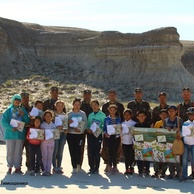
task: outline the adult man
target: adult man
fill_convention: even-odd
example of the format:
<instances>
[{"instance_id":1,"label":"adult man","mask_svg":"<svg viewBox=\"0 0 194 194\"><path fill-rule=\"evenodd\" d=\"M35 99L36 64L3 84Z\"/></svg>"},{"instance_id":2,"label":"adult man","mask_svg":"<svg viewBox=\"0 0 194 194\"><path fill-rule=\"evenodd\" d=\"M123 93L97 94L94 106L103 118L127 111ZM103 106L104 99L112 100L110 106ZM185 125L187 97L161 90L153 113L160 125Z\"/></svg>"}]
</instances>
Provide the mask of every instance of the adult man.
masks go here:
<instances>
[{"instance_id":1,"label":"adult man","mask_svg":"<svg viewBox=\"0 0 194 194\"><path fill-rule=\"evenodd\" d=\"M46 100L44 103L43 111L50 110L55 111L55 107L54 105L55 103L58 99L58 91L59 93L58 87L54 86L53 87L52 86L50 90L51 98L51 99ZM64 106L63 112L66 113L66 109Z\"/></svg>"},{"instance_id":2,"label":"adult man","mask_svg":"<svg viewBox=\"0 0 194 194\"><path fill-rule=\"evenodd\" d=\"M143 100L142 97L143 97L143 93L141 88L136 88L134 92L134 94L135 100L129 101L128 106L127 104L127 108L131 109L133 113L133 115L132 120L133 120L137 122L138 121L137 118L136 114L138 111L142 111L146 112L146 120L151 123L151 110L150 106L148 102Z\"/></svg>"},{"instance_id":3,"label":"adult man","mask_svg":"<svg viewBox=\"0 0 194 194\"><path fill-rule=\"evenodd\" d=\"M167 105L167 94L164 92L160 92L158 96L159 104L160 102L159 106L157 106L153 109L152 114L152 123L153 125L158 121L162 119L160 117L159 114L162 109L167 109L169 105Z\"/></svg>"},{"instance_id":4,"label":"adult man","mask_svg":"<svg viewBox=\"0 0 194 194\"><path fill-rule=\"evenodd\" d=\"M89 114L93 112L93 110L90 103L91 103L92 94L90 89L89 91L88 89L86 90L84 90L83 95L83 100L81 104L81 108L80 109L86 113L87 119L89 115ZM81 150L81 155L80 166L82 166L84 153L85 143L85 139L86 133L85 131Z\"/></svg>"},{"instance_id":5,"label":"adult man","mask_svg":"<svg viewBox=\"0 0 194 194\"><path fill-rule=\"evenodd\" d=\"M118 107L117 112L118 116L120 117L122 121L124 121L123 112L124 112L124 108L123 104L119 103L117 100L117 95L115 90L109 90L108 95L109 102L105 103L102 107L102 112L104 112L107 117L109 114L108 107L113 104L117 106ZM106 137L104 137L103 142L103 146L102 150L101 155L103 159L105 164L106 164L105 172L109 171L108 170L108 141ZM117 156L117 163L119 162L121 154L122 149L121 144L118 149Z\"/></svg>"},{"instance_id":6,"label":"adult man","mask_svg":"<svg viewBox=\"0 0 194 194\"><path fill-rule=\"evenodd\" d=\"M123 114L124 108L123 104L118 102L117 99L117 95L115 90L109 90L108 93L108 97L109 101L102 106L102 112L104 112L107 117L109 114L108 107L113 104L117 106L118 107L118 111L116 112L118 112L118 116L120 117L122 121L124 121Z\"/></svg>"},{"instance_id":7,"label":"adult man","mask_svg":"<svg viewBox=\"0 0 194 194\"><path fill-rule=\"evenodd\" d=\"M29 105L29 93L25 92L22 92L21 95L22 99L21 100L21 107L25 109L27 112L28 114L31 110L32 108L33 107ZM30 168L30 159L29 148L29 144L27 139L25 138L23 146L23 150L25 147L26 153L26 161L27 162L25 163L28 171ZM27 135L27 131L26 129L26 133Z\"/></svg>"},{"instance_id":8,"label":"adult man","mask_svg":"<svg viewBox=\"0 0 194 194\"><path fill-rule=\"evenodd\" d=\"M182 96L183 102L179 104L178 105L177 107L180 112L179 111L180 115L180 116L183 121L184 122L188 120L189 119L188 116L187 112L188 108L193 107L194 107L194 102L191 101L191 91L189 87L184 87L182 90ZM192 174L188 176L188 179L194 179L194 175ZM191 167L192 172L194 171L194 167L192 164Z\"/></svg>"}]
</instances>

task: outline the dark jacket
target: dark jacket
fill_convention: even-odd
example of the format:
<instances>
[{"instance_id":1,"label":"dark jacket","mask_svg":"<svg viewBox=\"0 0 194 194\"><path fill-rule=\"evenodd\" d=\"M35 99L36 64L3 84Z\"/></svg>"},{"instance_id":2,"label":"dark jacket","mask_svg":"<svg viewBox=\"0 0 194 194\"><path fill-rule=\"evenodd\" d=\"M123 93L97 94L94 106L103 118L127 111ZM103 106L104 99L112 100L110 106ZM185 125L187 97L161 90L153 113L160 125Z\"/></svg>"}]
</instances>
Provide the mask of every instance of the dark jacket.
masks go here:
<instances>
[{"instance_id":1,"label":"dark jacket","mask_svg":"<svg viewBox=\"0 0 194 194\"><path fill-rule=\"evenodd\" d=\"M133 115L131 119L137 122L138 122L137 115L136 116L137 111L145 111L147 118L146 116L146 120L150 123L151 123L151 110L150 106L148 102L143 100L140 102L135 101L137 100L132 100L131 102L130 100L127 106L127 108L131 109L133 113Z\"/></svg>"},{"instance_id":2,"label":"dark jacket","mask_svg":"<svg viewBox=\"0 0 194 194\"><path fill-rule=\"evenodd\" d=\"M87 102L83 101L82 100L81 107L80 109L86 113L87 119L89 115L89 114L93 112L93 110L90 104L91 103L85 103Z\"/></svg>"},{"instance_id":3,"label":"dark jacket","mask_svg":"<svg viewBox=\"0 0 194 194\"><path fill-rule=\"evenodd\" d=\"M122 103L117 102L113 103L108 102L106 103L102 106L102 112L104 112L107 117L109 114L108 107L113 104L117 106L118 107L117 114L116 115L121 118L121 121L124 121L123 113L124 111L124 107Z\"/></svg>"},{"instance_id":4,"label":"dark jacket","mask_svg":"<svg viewBox=\"0 0 194 194\"><path fill-rule=\"evenodd\" d=\"M57 100L49 99L50 100L46 100L44 103L43 111L49 110L56 111L56 109L54 105L55 103L58 99ZM66 113L66 109L64 106L63 112Z\"/></svg>"}]
</instances>

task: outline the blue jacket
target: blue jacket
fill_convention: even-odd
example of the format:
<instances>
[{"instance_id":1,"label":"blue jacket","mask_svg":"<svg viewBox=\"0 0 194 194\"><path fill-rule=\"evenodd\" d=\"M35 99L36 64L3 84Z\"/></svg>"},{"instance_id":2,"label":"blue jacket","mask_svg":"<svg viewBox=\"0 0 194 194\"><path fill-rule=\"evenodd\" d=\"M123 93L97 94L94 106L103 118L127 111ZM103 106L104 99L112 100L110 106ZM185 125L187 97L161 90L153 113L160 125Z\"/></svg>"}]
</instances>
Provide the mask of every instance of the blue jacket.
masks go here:
<instances>
[{"instance_id":1,"label":"blue jacket","mask_svg":"<svg viewBox=\"0 0 194 194\"><path fill-rule=\"evenodd\" d=\"M104 122L104 126L103 131L107 133L107 125L111 125L111 120L110 116L109 116L105 118ZM116 118L116 124L121 124L121 118L117 117Z\"/></svg>"}]
</instances>

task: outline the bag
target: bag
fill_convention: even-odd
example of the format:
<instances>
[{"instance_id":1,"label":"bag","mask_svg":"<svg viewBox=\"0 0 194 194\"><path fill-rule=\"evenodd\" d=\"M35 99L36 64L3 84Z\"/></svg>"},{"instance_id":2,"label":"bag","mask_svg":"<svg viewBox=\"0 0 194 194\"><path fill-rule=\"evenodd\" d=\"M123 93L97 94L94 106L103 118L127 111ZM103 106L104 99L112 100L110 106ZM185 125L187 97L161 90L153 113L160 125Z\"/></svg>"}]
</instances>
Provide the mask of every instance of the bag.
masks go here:
<instances>
[{"instance_id":1,"label":"bag","mask_svg":"<svg viewBox=\"0 0 194 194\"><path fill-rule=\"evenodd\" d=\"M181 139L179 140L180 139L175 139L172 146L172 153L175 155L182 155L184 152L184 145Z\"/></svg>"}]
</instances>

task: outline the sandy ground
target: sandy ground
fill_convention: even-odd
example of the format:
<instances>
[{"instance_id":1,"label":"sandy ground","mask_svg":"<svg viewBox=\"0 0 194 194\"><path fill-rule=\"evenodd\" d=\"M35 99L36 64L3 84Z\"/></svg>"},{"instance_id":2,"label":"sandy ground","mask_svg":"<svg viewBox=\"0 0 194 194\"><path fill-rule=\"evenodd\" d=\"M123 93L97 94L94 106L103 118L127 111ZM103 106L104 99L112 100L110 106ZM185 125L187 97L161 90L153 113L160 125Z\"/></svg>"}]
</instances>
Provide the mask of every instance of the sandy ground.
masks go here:
<instances>
[{"instance_id":1,"label":"sandy ground","mask_svg":"<svg viewBox=\"0 0 194 194\"><path fill-rule=\"evenodd\" d=\"M118 166L120 173L116 175L106 175L104 172L105 164L103 164L103 160L101 160L101 164L99 174L88 175L89 168L87 158L87 154L85 150L84 162L82 168L82 172L75 174L71 175L72 168L71 166L69 153L67 143L65 147L62 165L64 170L64 174L60 175L56 174L49 177L46 177L39 175L33 177L29 175L29 172L25 172L26 170L24 164L22 169L25 173L22 175L16 174L6 175L7 168L6 165L6 145L0 145L0 187L0 193L9 193L14 191L16 193L23 193L27 192L28 194L35 193L56 193L58 194L63 193L68 193L85 194L90 193L94 194L99 193L126 193L133 192L136 194L149 193L169 193L173 194L182 193L194 193L194 181L190 180L186 182L180 183L176 180L154 179L150 177L143 178L138 176L137 171L137 167L134 168L136 173L132 176L127 176L123 174L124 170L124 163L120 163ZM22 183L26 185L3 185L8 182L10 184ZM151 167L151 174L153 174L153 167ZM25 154L24 156L23 164L25 161ZM190 173L190 165L189 167L189 175Z\"/></svg>"}]
</instances>

